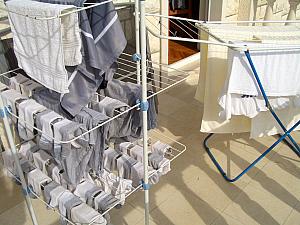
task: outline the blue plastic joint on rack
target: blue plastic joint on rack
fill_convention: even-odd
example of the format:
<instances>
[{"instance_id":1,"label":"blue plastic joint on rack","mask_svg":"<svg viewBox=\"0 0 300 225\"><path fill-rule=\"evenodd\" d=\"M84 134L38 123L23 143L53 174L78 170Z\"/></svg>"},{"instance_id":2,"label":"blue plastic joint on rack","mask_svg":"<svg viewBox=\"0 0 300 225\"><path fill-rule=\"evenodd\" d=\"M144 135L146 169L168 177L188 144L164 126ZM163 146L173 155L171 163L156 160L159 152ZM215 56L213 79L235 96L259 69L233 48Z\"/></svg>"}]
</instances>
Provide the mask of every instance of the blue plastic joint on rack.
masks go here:
<instances>
[{"instance_id":1,"label":"blue plastic joint on rack","mask_svg":"<svg viewBox=\"0 0 300 225\"><path fill-rule=\"evenodd\" d=\"M151 185L148 183L147 185L142 179L141 183L142 183L143 190L150 190Z\"/></svg>"},{"instance_id":2,"label":"blue plastic joint on rack","mask_svg":"<svg viewBox=\"0 0 300 225\"><path fill-rule=\"evenodd\" d=\"M148 111L149 107L149 105L148 101L145 101L137 100L137 104L140 104L139 107L142 111Z\"/></svg>"},{"instance_id":3,"label":"blue plastic joint on rack","mask_svg":"<svg viewBox=\"0 0 300 225\"><path fill-rule=\"evenodd\" d=\"M0 118L3 118L9 115L10 112L12 111L10 106L7 106L1 109L0 110Z\"/></svg>"},{"instance_id":4,"label":"blue plastic joint on rack","mask_svg":"<svg viewBox=\"0 0 300 225\"><path fill-rule=\"evenodd\" d=\"M28 186L26 189L22 189L22 191L24 195L25 196L29 195L31 192L31 190Z\"/></svg>"},{"instance_id":5,"label":"blue plastic joint on rack","mask_svg":"<svg viewBox=\"0 0 300 225\"><path fill-rule=\"evenodd\" d=\"M135 62L137 62L141 60L142 58L140 54L136 53L132 55L132 60Z\"/></svg>"}]
</instances>

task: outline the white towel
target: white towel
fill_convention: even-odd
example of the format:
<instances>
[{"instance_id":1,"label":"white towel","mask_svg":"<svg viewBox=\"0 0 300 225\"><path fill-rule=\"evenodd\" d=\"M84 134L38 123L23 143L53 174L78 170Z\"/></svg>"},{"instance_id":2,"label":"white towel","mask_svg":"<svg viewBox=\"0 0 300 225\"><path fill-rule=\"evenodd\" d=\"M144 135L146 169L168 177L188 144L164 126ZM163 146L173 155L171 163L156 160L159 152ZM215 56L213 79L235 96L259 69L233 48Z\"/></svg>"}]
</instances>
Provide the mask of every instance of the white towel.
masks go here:
<instances>
[{"instance_id":1,"label":"white towel","mask_svg":"<svg viewBox=\"0 0 300 225\"><path fill-rule=\"evenodd\" d=\"M96 188L96 185L88 181L85 181L81 183L77 185L77 186L74 192L74 195L78 196L83 202L86 202L87 201L86 196L86 192L94 188L95 186Z\"/></svg>"},{"instance_id":2,"label":"white towel","mask_svg":"<svg viewBox=\"0 0 300 225\"><path fill-rule=\"evenodd\" d=\"M19 152L20 154L23 158L29 160L27 161L33 162L34 158L33 160L33 155L34 149L35 151L38 147L33 141L30 141L26 142L20 146Z\"/></svg>"},{"instance_id":3,"label":"white towel","mask_svg":"<svg viewBox=\"0 0 300 225\"><path fill-rule=\"evenodd\" d=\"M27 80L29 81L25 81L25 82L20 84L21 93L25 96L31 97L33 93L33 91L39 87L43 86L42 85L38 83L33 80Z\"/></svg>"},{"instance_id":4,"label":"white towel","mask_svg":"<svg viewBox=\"0 0 300 225\"><path fill-rule=\"evenodd\" d=\"M250 137L253 138L258 137L269 136L274 135L279 133L283 133L282 129L274 119L270 112L262 112L251 120L251 130ZM289 129L298 121L300 120L299 105L299 96L297 96L292 99L292 103L290 106L283 109L275 109L276 114L277 114L286 128ZM266 38L266 40L263 40L263 43L270 43L293 44L300 44L300 36L295 36L291 35L281 40L273 36ZM294 130L299 130L300 126L299 126Z\"/></svg>"},{"instance_id":5,"label":"white towel","mask_svg":"<svg viewBox=\"0 0 300 225\"><path fill-rule=\"evenodd\" d=\"M300 72L300 67L299 63L300 57L300 50L269 50L267 51L252 52L251 55L254 65L267 96L276 97L286 96L285 97L300 95L300 79L298 75ZM221 97L219 103L226 112L226 116L225 119L231 119L231 111L235 112L235 107L240 106L239 101L232 102L232 94L249 95L257 97L261 97L262 95L247 59L244 53L229 49L228 54L228 64L229 62L228 79ZM255 100L251 105L249 101L244 106L253 106L245 111L249 111L249 117L251 118L257 115L259 110ZM240 101L247 100L250 98L242 98L241 96ZM249 46L249 43L243 43L246 44Z\"/></svg>"},{"instance_id":6,"label":"white towel","mask_svg":"<svg viewBox=\"0 0 300 225\"><path fill-rule=\"evenodd\" d=\"M160 141L158 141L154 143L151 147L152 154L153 153L157 153L164 156L166 153L172 151L172 147L169 145Z\"/></svg>"},{"instance_id":7,"label":"white towel","mask_svg":"<svg viewBox=\"0 0 300 225\"><path fill-rule=\"evenodd\" d=\"M64 12L75 9L75 6L65 5L61 5L24 0L11 0L6 3L9 11L9 19L13 35L14 49L18 62L19 67L23 69L28 75L48 88L56 91L60 93L68 93L68 75L65 68L64 49L67 57L71 56L71 60L65 60L72 65L82 61L80 60L75 60L78 56L77 51L82 47L77 45L81 43L78 39L78 35L74 35L78 29L78 16L75 12L65 17L67 18L59 18L58 16ZM45 20L33 19L32 17L58 17L50 20ZM23 17L24 13L30 17ZM72 41L70 37L73 37L76 41ZM63 44L66 45L65 49Z\"/></svg>"},{"instance_id":8,"label":"white towel","mask_svg":"<svg viewBox=\"0 0 300 225\"><path fill-rule=\"evenodd\" d=\"M0 91L2 91L8 88L7 87L5 84L4 84L0 82Z\"/></svg>"},{"instance_id":9,"label":"white towel","mask_svg":"<svg viewBox=\"0 0 300 225\"><path fill-rule=\"evenodd\" d=\"M25 100L19 104L19 112L18 129L20 138L22 138L24 140L29 140L33 138L33 136L28 136L26 130L26 118L25 116L26 108L36 103L36 101L32 99L27 99L29 100Z\"/></svg>"},{"instance_id":10,"label":"white towel","mask_svg":"<svg viewBox=\"0 0 300 225\"><path fill-rule=\"evenodd\" d=\"M94 222L94 224L102 225L106 225L107 223L107 221L96 211L85 203L82 203L82 204L71 209L71 218L73 222L77 225L84 224L89 224L92 222Z\"/></svg>"},{"instance_id":11,"label":"white towel","mask_svg":"<svg viewBox=\"0 0 300 225\"><path fill-rule=\"evenodd\" d=\"M144 159L143 151L143 147L142 147L138 145L134 146L134 147L130 149L130 156L139 162L143 163L143 157Z\"/></svg>"},{"instance_id":12,"label":"white towel","mask_svg":"<svg viewBox=\"0 0 300 225\"><path fill-rule=\"evenodd\" d=\"M4 105L6 106L10 106L11 108L12 113L15 115L17 115L16 101L22 99L27 99L27 97L22 95L18 91L11 89L4 91L1 94L3 101ZM12 117L12 119L14 122L15 124L17 121L18 120L14 117Z\"/></svg>"},{"instance_id":13,"label":"white towel","mask_svg":"<svg viewBox=\"0 0 300 225\"><path fill-rule=\"evenodd\" d=\"M44 174L41 170L37 169L33 169L35 170L30 171L27 176L28 181L28 185L30 185L31 186L33 191L39 196L41 196L42 192L41 185L45 184L46 183L51 182L51 178L50 178Z\"/></svg>"},{"instance_id":14,"label":"white towel","mask_svg":"<svg viewBox=\"0 0 300 225\"><path fill-rule=\"evenodd\" d=\"M27 137L30 139L34 138L34 131L33 127L35 122L34 117L34 115L35 113L44 111L47 108L42 105L38 104L40 103L35 102L35 103L28 105L25 109L25 113L26 129Z\"/></svg>"},{"instance_id":15,"label":"white towel","mask_svg":"<svg viewBox=\"0 0 300 225\"><path fill-rule=\"evenodd\" d=\"M61 17L62 33L63 44L64 62L66 66L75 66L81 64L82 60L81 47L82 42L81 39L81 35L79 26L79 22L78 13L73 13L69 15ZM72 9L74 8L70 9L68 10L74 10ZM66 10L63 11L66 12Z\"/></svg>"},{"instance_id":16,"label":"white towel","mask_svg":"<svg viewBox=\"0 0 300 225\"><path fill-rule=\"evenodd\" d=\"M10 83L10 88L15 90L21 93L21 90L20 85L25 82L29 80L28 78L23 75L19 73L16 76L12 77L9 79Z\"/></svg>"},{"instance_id":17,"label":"white towel","mask_svg":"<svg viewBox=\"0 0 300 225\"><path fill-rule=\"evenodd\" d=\"M43 173L47 174L47 170L46 167L48 163L49 163L52 158L51 156L44 151L43 150L39 150L39 151L33 153L33 160L36 167L40 169Z\"/></svg>"},{"instance_id":18,"label":"white towel","mask_svg":"<svg viewBox=\"0 0 300 225\"><path fill-rule=\"evenodd\" d=\"M251 121L248 117L238 116L233 117L229 120L225 120L219 116L219 113L222 109L218 103L218 99L224 86L227 76L228 65L227 60L228 56L226 47L211 45L201 45L201 72L199 78L199 83L196 95L195 97L202 102L204 101L204 114L202 119L201 128L201 132L224 133L238 133L251 131ZM208 30L215 35L221 38L225 41L241 40L245 41L249 41L253 40L253 36L263 35L267 37L274 36L285 39L288 37L300 36L300 29L293 26L273 26L269 27L255 26L256 27L248 26L216 25L206 25ZM206 39L212 41L216 41L211 37L209 37L205 32L201 32L202 39ZM262 127L256 127L258 132L268 132L263 128L267 127L260 126ZM270 112L263 112L259 114L267 114ZM265 122L273 122L273 120Z\"/></svg>"},{"instance_id":19,"label":"white towel","mask_svg":"<svg viewBox=\"0 0 300 225\"><path fill-rule=\"evenodd\" d=\"M42 130L43 132L41 136L41 140L42 140L45 142L53 143L54 134L53 131L52 126L52 122L58 119L63 119L63 117L59 115L59 114L53 111L50 112L41 116L40 118L40 122L42 126Z\"/></svg>"},{"instance_id":20,"label":"white towel","mask_svg":"<svg viewBox=\"0 0 300 225\"><path fill-rule=\"evenodd\" d=\"M57 201L58 201L58 208L61 215L65 217L67 216L67 210L65 206L66 202L74 197L74 195L69 191L64 191L59 197Z\"/></svg>"},{"instance_id":21,"label":"white towel","mask_svg":"<svg viewBox=\"0 0 300 225\"><path fill-rule=\"evenodd\" d=\"M61 186L59 186L56 188L51 191L50 190L50 195L51 199L50 197L51 200L49 205L54 208L54 207L58 207L58 203L59 199L65 192L70 193L70 192L63 187Z\"/></svg>"}]
</instances>

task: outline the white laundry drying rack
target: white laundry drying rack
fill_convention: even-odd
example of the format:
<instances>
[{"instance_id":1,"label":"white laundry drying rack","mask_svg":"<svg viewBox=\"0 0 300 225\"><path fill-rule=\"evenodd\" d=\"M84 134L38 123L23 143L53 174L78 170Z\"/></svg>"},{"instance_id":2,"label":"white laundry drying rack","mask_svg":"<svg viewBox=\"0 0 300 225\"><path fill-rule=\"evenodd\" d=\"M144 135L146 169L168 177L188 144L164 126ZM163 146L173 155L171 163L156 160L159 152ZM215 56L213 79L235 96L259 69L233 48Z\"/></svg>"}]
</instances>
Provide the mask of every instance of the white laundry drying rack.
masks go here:
<instances>
[{"instance_id":1,"label":"white laundry drying rack","mask_svg":"<svg viewBox=\"0 0 300 225\"><path fill-rule=\"evenodd\" d=\"M133 71L129 71L127 76L120 73L121 79L132 79L139 84L142 83L142 97L141 102L107 121L97 126L90 130L86 131L83 135L87 134L114 119L135 108L140 108L143 112L143 134L144 162L148 161L147 146L148 146L147 113L147 99L166 90L175 86L185 80L186 76L179 76L175 79L168 76L164 77L167 81L163 84L161 77L164 72L162 68L169 68L169 66L159 63L151 63L158 65L160 69L155 71L159 73L159 81L154 79L154 81L167 86L163 88L159 86L160 90L150 96L147 96L147 70L146 47L146 17L153 17L158 18L160 32L156 33L150 29L148 29L150 33L160 39L164 39L196 43L219 45L241 50L250 49L246 46L242 46L223 42L220 39L215 42L203 40L200 40L199 36L195 38L171 37L167 34L163 35L162 29L163 27L162 19L184 21L196 28L196 24L227 24L231 23L235 24L240 23L282 23L286 22L291 23L299 23L299 21L233 21L229 22L223 21L219 21L209 22L169 16L165 16L157 14L145 13L145 0L135 0L135 22L136 28L135 32L136 36L136 53L134 56L135 62L131 62L127 59L119 59L119 62L123 62L125 64L131 63L130 66L136 69L136 78L131 77ZM20 181L25 194L26 203L34 225L38 224L28 193L26 182L23 175L17 155L17 147L14 142L11 129L8 120L7 116L16 116L11 113L7 107L3 105L2 97L0 100L0 108L12 153L16 163ZM128 194L130 194L141 187L143 187L145 196L145 224L149 225L149 176L147 164L144 163L144 183ZM256 50L267 50L275 49L300 48L300 46L290 45L278 45L277 47L262 45L254 46L252 44L251 49ZM83 7L79 7L77 10L60 15L63 16L93 7L101 7L101 5L111 2L113 0L109 0L99 3L89 4ZM171 140L184 148L178 151L178 155L172 157L175 158L184 152L186 147L178 142ZM78 136L71 140L62 143L68 143L82 137ZM49 20L57 17L47 18L35 18L33 19ZM5 76L7 74L17 72L14 70L1 75ZM117 5L124 6L132 3L123 3ZM186 32L190 32L192 31L185 26ZM187 75L182 71L178 71L185 75ZM74 224L73 222L69 221L70 223Z\"/></svg>"},{"instance_id":2,"label":"white laundry drying rack","mask_svg":"<svg viewBox=\"0 0 300 225\"><path fill-rule=\"evenodd\" d=\"M146 36L145 15L145 10L144 1L136 0L135 3L136 47L136 52L133 56L125 53L124 52L118 60L119 64L130 69L119 68L116 74L121 80L130 80L142 85L142 98L140 102L121 112L117 112L117 115L73 138L67 141L58 141L44 133L36 127L32 127L40 133L52 139L58 143L64 144L72 142L84 136L128 112L135 109L142 110L143 118L143 140L144 162L148 161L148 132L152 134L151 138L158 141L161 137L172 145L171 152L167 153L167 157L171 162L178 157L186 150L186 146L166 136L155 130L151 131L147 130L147 117L148 99L149 99L175 86L184 81L188 77L186 72L171 68L167 65L160 64L146 59ZM29 195L30 189L28 188L22 171L17 153L17 147L21 144L15 145L11 128L8 119L9 116L19 119L19 117L10 111L9 107L4 105L1 95L0 97L0 112L2 117L10 148L12 154L16 163L16 167L18 175L17 180L21 183L27 207L34 225L38 225L35 213ZM139 186L132 189L126 196L127 197L139 189L144 189L145 195L145 224L149 224L149 178L157 172L149 173L148 168L148 164L144 163L144 177L143 181ZM112 0L108 0L100 3L93 3L83 7L78 7L78 9L67 13L61 14L60 17L91 8L96 7L112 2ZM0 74L0 78L10 78L12 74L17 74L19 68ZM50 20L58 17L30 17L37 20ZM120 200L100 215L103 216L120 203ZM150 86L157 91L147 96L147 87ZM154 72L147 71L147 62L152 63ZM121 3L115 5L123 7L134 4L132 3ZM171 69L174 76L162 75ZM49 206L45 201L34 193L32 194ZM152 73L152 78L147 77L147 73ZM68 222L75 225L75 223L65 218ZM25 121L23 121L27 126L32 126ZM147 83L147 80L152 80L151 84ZM52 208L57 213L63 217L58 211ZM159 73L159 79L154 78ZM8 11L5 7L0 10ZM21 16L29 17L27 14ZM89 223L94 225L94 222Z\"/></svg>"}]
</instances>

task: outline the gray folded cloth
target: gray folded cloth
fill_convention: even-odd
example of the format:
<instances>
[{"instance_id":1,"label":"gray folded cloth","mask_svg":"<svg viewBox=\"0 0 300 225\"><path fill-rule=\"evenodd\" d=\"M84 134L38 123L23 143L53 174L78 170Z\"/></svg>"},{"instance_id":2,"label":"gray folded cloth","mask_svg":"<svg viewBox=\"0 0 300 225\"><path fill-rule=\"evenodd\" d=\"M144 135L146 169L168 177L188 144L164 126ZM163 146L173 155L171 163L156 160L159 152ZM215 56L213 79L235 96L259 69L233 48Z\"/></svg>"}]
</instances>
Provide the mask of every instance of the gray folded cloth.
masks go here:
<instances>
[{"instance_id":1,"label":"gray folded cloth","mask_svg":"<svg viewBox=\"0 0 300 225\"><path fill-rule=\"evenodd\" d=\"M149 155L148 160L149 166L152 166L155 170L156 168L156 170L160 168L160 164L163 160L164 159L163 155L161 155L157 153L153 153Z\"/></svg>"},{"instance_id":2,"label":"gray folded cloth","mask_svg":"<svg viewBox=\"0 0 300 225\"><path fill-rule=\"evenodd\" d=\"M35 169L35 168L34 164L29 161L26 159L22 158L20 161L21 168L24 173L27 174L31 171Z\"/></svg>"},{"instance_id":3,"label":"gray folded cloth","mask_svg":"<svg viewBox=\"0 0 300 225\"><path fill-rule=\"evenodd\" d=\"M50 192L59 186L59 184L54 181L50 182L49 184L45 185L44 190L44 198L46 203L49 204L50 204L51 198Z\"/></svg>"},{"instance_id":4,"label":"gray folded cloth","mask_svg":"<svg viewBox=\"0 0 300 225\"><path fill-rule=\"evenodd\" d=\"M94 200L95 196L101 192L103 190L99 187L97 186L91 189L92 190L87 191L85 195L85 199L87 199L86 203L90 206L94 208L95 205Z\"/></svg>"},{"instance_id":5,"label":"gray folded cloth","mask_svg":"<svg viewBox=\"0 0 300 225\"><path fill-rule=\"evenodd\" d=\"M66 217L69 219L71 219L71 212L72 208L73 208L83 203L80 199L79 197L75 196L72 197L72 198L65 202L66 214L67 212Z\"/></svg>"},{"instance_id":6,"label":"gray folded cloth","mask_svg":"<svg viewBox=\"0 0 300 225\"><path fill-rule=\"evenodd\" d=\"M97 202L98 204L98 211L101 213L105 212L107 210L119 201L119 200L114 197L110 194L108 194L103 198L99 200L101 201Z\"/></svg>"}]
</instances>

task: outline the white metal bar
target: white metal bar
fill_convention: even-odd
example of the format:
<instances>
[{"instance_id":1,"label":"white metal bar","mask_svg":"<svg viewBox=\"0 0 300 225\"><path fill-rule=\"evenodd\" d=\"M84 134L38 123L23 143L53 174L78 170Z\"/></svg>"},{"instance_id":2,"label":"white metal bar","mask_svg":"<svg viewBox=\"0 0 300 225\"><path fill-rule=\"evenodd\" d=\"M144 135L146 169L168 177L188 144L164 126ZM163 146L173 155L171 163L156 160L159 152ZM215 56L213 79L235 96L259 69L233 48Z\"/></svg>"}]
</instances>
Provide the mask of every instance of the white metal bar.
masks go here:
<instances>
[{"instance_id":1,"label":"white metal bar","mask_svg":"<svg viewBox=\"0 0 300 225\"><path fill-rule=\"evenodd\" d=\"M300 45L293 45L273 44L260 44L248 46L245 44L246 45L228 44L230 43L216 42L210 41L197 39L193 39L176 37L163 36L156 33L148 29L150 33L158 38L170 40L173 40L187 42L199 43L217 45L231 48L237 51L244 51L248 50L255 51L268 51L287 50L296 50L300 49Z\"/></svg>"},{"instance_id":2,"label":"white metal bar","mask_svg":"<svg viewBox=\"0 0 300 225\"><path fill-rule=\"evenodd\" d=\"M198 37L200 37L199 33L198 33L188 26L181 21L179 20L177 21L180 23L192 32ZM186 21L188 24L192 26L198 30L198 27L192 23L188 21Z\"/></svg>"},{"instance_id":3,"label":"white metal bar","mask_svg":"<svg viewBox=\"0 0 300 225\"><path fill-rule=\"evenodd\" d=\"M150 80L158 82L166 85L170 85L170 83L166 83L158 80L156 80L153 78L148 78L148 80ZM129 67L132 67L121 62L119 62L119 64L123 64ZM150 74L156 75L156 74L152 72L147 72ZM128 76L127 74L126 78L128 78L130 76L134 75L132 74ZM169 80L176 81L176 80L169 79ZM148 84L153 86L155 85L152 84ZM124 69L118 68L121 70L122 70ZM136 78L135 80L137 80Z\"/></svg>"},{"instance_id":4,"label":"white metal bar","mask_svg":"<svg viewBox=\"0 0 300 225\"><path fill-rule=\"evenodd\" d=\"M26 204L32 221L33 225L38 225L38 224L34 210L32 205L31 200L28 194L27 184L26 183L23 172L21 168L19 159L18 155L14 141L11 129L9 123L8 118L5 111L6 111L1 94L1 90L0 92L0 109L3 110L3 115L4 113L3 120L5 129L10 147L10 150L13 156L16 166L19 178L20 178L21 183L23 191Z\"/></svg>"},{"instance_id":5,"label":"white metal bar","mask_svg":"<svg viewBox=\"0 0 300 225\"><path fill-rule=\"evenodd\" d=\"M150 20L146 17L146 20L156 28L157 30L162 32L163 31L159 29L161 28L156 27L158 26L156 25ZM164 28L174 36L176 36L175 33L173 33L170 29L169 30L167 26L162 23L162 24L159 25L162 26ZM156 18L154 16L155 20L157 20L160 24L160 21Z\"/></svg>"},{"instance_id":6,"label":"white metal bar","mask_svg":"<svg viewBox=\"0 0 300 225\"><path fill-rule=\"evenodd\" d=\"M152 60L147 60L147 62L151 62L152 64L162 66L173 70L184 74L184 75L188 75L188 73L186 71L175 68L174 68L171 66L170 65L159 62L156 62ZM122 55L129 56L130 58L130 55L126 53L122 53ZM159 70L160 69L156 69L155 67L152 68L155 70ZM175 75L174 76L182 77L183 76ZM135 62L130 62L133 63Z\"/></svg>"},{"instance_id":7,"label":"white metal bar","mask_svg":"<svg viewBox=\"0 0 300 225\"><path fill-rule=\"evenodd\" d=\"M65 144L73 142L85 136L91 132L97 129L102 126L106 125L107 124L113 120L125 114L134 109L138 108L140 104L137 104L133 106L128 108L128 109L113 117L103 122L91 129L84 132L81 135L77 136L70 140L65 141L61 141L57 140L53 137L49 136L49 134L47 134L43 133L43 131L21 119L18 116L11 112L9 112L10 115L24 122L25 124L41 133L45 134L44 135L58 143L63 144ZM150 84L148 85L153 85L151 86L161 89L147 97L147 99L151 98L158 94L160 94L166 90L167 90L175 86L184 81L187 77L181 77L181 79L171 84L167 87L163 88ZM3 73L5 74L1 74L0 77L2 76L7 78L9 78L5 75L9 73ZM9 72L18 74L15 71L17 70L14 70ZM128 77L130 78L127 78L136 81L136 79ZM125 75L119 74L120 76L124 76Z\"/></svg>"},{"instance_id":8,"label":"white metal bar","mask_svg":"<svg viewBox=\"0 0 300 225\"><path fill-rule=\"evenodd\" d=\"M139 9L139 1L135 1L135 30L136 48L136 54L140 55L140 32ZM140 72L141 66L140 61L139 59L136 63L136 70L137 80L137 84L140 84L140 78L141 70Z\"/></svg>"},{"instance_id":9,"label":"white metal bar","mask_svg":"<svg viewBox=\"0 0 300 225\"><path fill-rule=\"evenodd\" d=\"M164 44L163 43L163 39L160 39L159 42L159 48L160 46L159 55L159 62L162 63L163 61L163 48ZM161 36L163 34L163 30L164 24L163 18L160 17L159 19L158 17L160 25L160 29L159 32ZM159 65L159 80L162 81L162 67L163 66ZM163 3L164 2L160 1L160 14L163 14ZM155 16L154 18L156 18ZM167 29L168 31L168 28Z\"/></svg>"},{"instance_id":10,"label":"white metal bar","mask_svg":"<svg viewBox=\"0 0 300 225\"><path fill-rule=\"evenodd\" d=\"M23 16L29 18L39 20L51 20L56 19L69 15L73 13L75 13L92 8L97 7L111 2L114 0L109 0L99 3L94 3L88 6L84 7L75 7L78 9L70 11L65 13L63 13L57 16L49 17L39 17L31 16L8 10L8 9L0 7L0 10L6 11L6 12L15 14Z\"/></svg>"},{"instance_id":11,"label":"white metal bar","mask_svg":"<svg viewBox=\"0 0 300 225\"><path fill-rule=\"evenodd\" d=\"M172 20L170 20L170 22L177 26L178 28L179 26L179 30L180 29L192 39L194 39L194 37L190 34L183 28L175 22ZM177 21L182 22L180 20Z\"/></svg>"},{"instance_id":12,"label":"white metal bar","mask_svg":"<svg viewBox=\"0 0 300 225\"><path fill-rule=\"evenodd\" d=\"M149 225L150 218L149 211L149 188L148 190L149 183L148 160L148 142L147 144L148 136L148 135L147 112L148 111L144 110L142 111L143 127L143 153L144 175L144 188L144 199L145 207L144 205L145 215L145 225ZM142 82L142 104L146 104L147 100L147 71L146 40L146 35L145 12L145 0L139 0L140 2L140 24L141 46L141 54Z\"/></svg>"},{"instance_id":13,"label":"white metal bar","mask_svg":"<svg viewBox=\"0 0 300 225\"><path fill-rule=\"evenodd\" d=\"M232 24L251 23L283 23L287 22L292 23L300 23L300 20L267 20L269 21L262 20L258 20L240 21L203 21L192 19L185 18L172 16L168 16L155 13L147 13L144 15L148 16L152 16L164 18L181 20L193 22L201 24Z\"/></svg>"},{"instance_id":14,"label":"white metal bar","mask_svg":"<svg viewBox=\"0 0 300 225\"><path fill-rule=\"evenodd\" d=\"M137 81L137 79L130 76L125 75L127 76L123 77L126 78L130 80ZM156 86L152 84L147 84L153 87L163 89L163 88ZM122 74L119 74L117 71L115 74L122 76Z\"/></svg>"}]
</instances>

